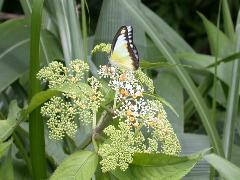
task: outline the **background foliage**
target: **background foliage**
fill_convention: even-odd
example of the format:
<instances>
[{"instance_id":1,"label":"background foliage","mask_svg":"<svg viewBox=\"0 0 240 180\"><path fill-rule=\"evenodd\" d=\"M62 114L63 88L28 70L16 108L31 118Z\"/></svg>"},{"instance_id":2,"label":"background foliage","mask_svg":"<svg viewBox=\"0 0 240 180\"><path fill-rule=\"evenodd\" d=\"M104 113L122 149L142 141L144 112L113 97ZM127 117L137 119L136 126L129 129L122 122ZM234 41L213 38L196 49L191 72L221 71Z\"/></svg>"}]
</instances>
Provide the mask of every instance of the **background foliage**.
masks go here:
<instances>
[{"instance_id":1,"label":"background foliage","mask_svg":"<svg viewBox=\"0 0 240 180\"><path fill-rule=\"evenodd\" d=\"M41 3L42 1L19 0L6 1L0 0L0 93L0 107L1 111L0 132L0 175L8 178L22 179L41 178L53 173L55 169L59 166L52 178L57 178L65 164L70 165L75 162L70 159L76 156L80 159L88 157L86 161L92 166L84 166L82 171L86 173L86 177L91 178L96 168L96 177L103 178L125 178L126 174L117 171L110 174L102 174L97 166L98 158L93 152L86 151L69 155L78 150L83 149L88 145L91 134L90 127L80 126L77 136L73 139L67 138L59 142L48 140L48 129L44 126L45 148L43 135L39 134L34 137L31 132L38 132L40 119L35 126L30 126L25 113L21 113L20 108L28 108L29 113L57 92L51 92L39 95L28 107L29 92L35 80L32 70L37 71L39 65L44 66L56 59L65 60L66 66L71 59L87 57L91 67L92 74L96 73L96 65L106 63L106 58L100 54L92 58L89 52L95 44L102 42L110 43L118 27L124 24L131 24L134 29L134 40L140 54L142 67L147 74L153 78L156 89L156 93L168 101L178 113L179 118L167 107L168 118L171 122L181 142L183 155L195 153L211 146L214 154L206 155L203 160L199 162L184 179L208 179L220 175L226 179L236 179L239 175L240 158L239 149L240 121L239 114L239 56L240 38L238 10L240 6L239 1L223 0L219 9L219 2L213 0L181 1L174 0L166 1L144 1L92 0L86 1L44 0L43 9L36 5L36 14L32 13L33 3ZM177 169L186 168L190 169L202 156L201 152L199 156L187 157L175 162L173 167ZM156 163L152 162L150 169L145 168L146 175L170 166L160 161ZM29 151L35 157L39 149L45 150L46 156L42 153L39 157L41 161L37 160L42 168L37 168L32 157L30 160ZM133 173L126 176L132 177L143 171L136 160L131 168ZM38 49L33 43L39 40L40 50L39 58L37 54ZM34 65L30 64L30 52L32 62L40 58L40 62ZM183 64L191 67L186 67L178 65L168 66L166 64ZM161 174L166 177L172 172ZM181 177L186 174L182 173L174 179ZM72 172L66 172L70 177ZM38 143L31 146L34 141ZM39 36L40 30L41 24L41 36ZM42 148L38 148L39 142ZM89 169L88 173L84 169ZM213 170L214 167L218 173Z\"/></svg>"}]
</instances>

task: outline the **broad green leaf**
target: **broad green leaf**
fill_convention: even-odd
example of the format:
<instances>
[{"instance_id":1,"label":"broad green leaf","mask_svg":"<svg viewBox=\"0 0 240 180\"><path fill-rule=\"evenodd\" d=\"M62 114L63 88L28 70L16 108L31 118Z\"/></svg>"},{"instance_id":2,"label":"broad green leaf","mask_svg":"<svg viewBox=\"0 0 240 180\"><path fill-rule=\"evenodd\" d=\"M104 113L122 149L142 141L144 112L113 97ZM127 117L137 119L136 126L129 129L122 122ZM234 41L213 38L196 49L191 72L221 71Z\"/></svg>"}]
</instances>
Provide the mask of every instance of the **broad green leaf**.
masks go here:
<instances>
[{"instance_id":1,"label":"broad green leaf","mask_svg":"<svg viewBox=\"0 0 240 180\"><path fill-rule=\"evenodd\" d=\"M17 20L11 20L0 24L0 35L1 33L0 40L0 70L1 74L0 79L0 92L3 90L13 82L17 79L27 70L28 66L29 53L28 49L29 45L29 24L27 20L23 19L19 19Z\"/></svg>"},{"instance_id":2,"label":"broad green leaf","mask_svg":"<svg viewBox=\"0 0 240 180\"><path fill-rule=\"evenodd\" d=\"M55 37L54 39L55 35L57 38L57 35L54 30L56 29L55 24L54 25L52 19L49 18L51 17L43 8L44 13L43 14L43 22L42 26L44 30L42 32L40 39L40 54L43 58L47 64L53 60L54 59L63 59L63 56L61 46L60 48L59 43ZM21 5L23 9L24 13L27 18L29 18L31 17L32 9L32 1L28 0L20 0ZM50 32L54 31L54 35Z\"/></svg>"},{"instance_id":3,"label":"broad green leaf","mask_svg":"<svg viewBox=\"0 0 240 180\"><path fill-rule=\"evenodd\" d=\"M180 153L184 155L188 154L192 154L198 152L199 152L203 149L209 149L210 147L209 139L208 136L204 135L189 133L179 134L178 136L182 149L182 153ZM194 167L184 178L195 179L199 179L199 180L204 177L209 177L210 171L209 165L205 160L201 160L197 162L197 163Z\"/></svg>"},{"instance_id":4,"label":"broad green leaf","mask_svg":"<svg viewBox=\"0 0 240 180\"><path fill-rule=\"evenodd\" d=\"M100 166L99 164L95 173L95 176L96 180L115 180L111 178L111 174L109 172L103 173Z\"/></svg>"},{"instance_id":5,"label":"broad green leaf","mask_svg":"<svg viewBox=\"0 0 240 180\"><path fill-rule=\"evenodd\" d=\"M92 127L91 123L87 124L79 124L79 126L76 133L75 137L73 138L72 139L75 144L78 148L79 149L86 145L90 143L92 135Z\"/></svg>"},{"instance_id":6,"label":"broad green leaf","mask_svg":"<svg viewBox=\"0 0 240 180\"><path fill-rule=\"evenodd\" d=\"M183 97L183 88L181 84L178 79L177 79L173 73L165 71L163 71L159 73L159 74L154 80L154 84L156 88L156 93L160 96L164 98L174 109L178 115L178 116L175 115L171 109L167 107L166 110L168 118L168 119L172 125L177 134L179 133L183 133L184 129L183 130L184 126ZM171 82L170 84L169 86L169 82ZM171 84L171 89L170 87Z\"/></svg>"},{"instance_id":7,"label":"broad green leaf","mask_svg":"<svg viewBox=\"0 0 240 180\"><path fill-rule=\"evenodd\" d=\"M43 103L50 99L51 97L59 95L61 92L57 90L47 89L49 90L43 91L42 91L33 96L33 97L30 102L28 108L28 112L32 112L32 111Z\"/></svg>"},{"instance_id":8,"label":"broad green leaf","mask_svg":"<svg viewBox=\"0 0 240 180\"><path fill-rule=\"evenodd\" d=\"M54 88L46 90L47 91L42 91L38 93L34 96L33 97L30 102L28 108L27 107L28 112L32 112L32 111L43 103L50 99L51 97L59 95L61 93L69 93L73 92L83 97L84 99L83 91L86 91L91 92L91 87L84 83L78 83L78 86L77 86L73 84L65 84L59 87Z\"/></svg>"},{"instance_id":9,"label":"broad green leaf","mask_svg":"<svg viewBox=\"0 0 240 180\"><path fill-rule=\"evenodd\" d=\"M45 128L45 135L44 133L45 139L45 151L48 158L49 159L52 161L55 166L56 166L60 165L62 161L68 157L68 155L64 152L63 145L63 141L60 140L58 141L53 140L48 137L49 133L47 128Z\"/></svg>"},{"instance_id":10,"label":"broad green leaf","mask_svg":"<svg viewBox=\"0 0 240 180\"><path fill-rule=\"evenodd\" d=\"M130 166L126 171L127 176L129 175L128 174L136 179L146 180L151 179L169 179L176 180L180 179L186 175L202 157L205 152L206 151L203 151L199 153L194 155L186 156L175 156L167 155L159 153L154 154L144 153L138 153L134 155L132 164ZM113 172L113 173L117 178L119 173Z\"/></svg>"},{"instance_id":11,"label":"broad green leaf","mask_svg":"<svg viewBox=\"0 0 240 180\"><path fill-rule=\"evenodd\" d=\"M8 116L6 120L0 120L0 142L2 142L6 140L11 135L14 130L18 125L20 123L18 117L19 119L21 109L18 107L17 102L18 101L12 101L9 106L9 111Z\"/></svg>"},{"instance_id":12,"label":"broad green leaf","mask_svg":"<svg viewBox=\"0 0 240 180\"><path fill-rule=\"evenodd\" d=\"M66 179L67 180L86 179L86 180L91 179L97 167L98 161L98 157L96 153L89 151L80 151L71 155L65 160L60 165L55 171L51 177L50 180L56 180L60 179L62 180Z\"/></svg>"},{"instance_id":13,"label":"broad green leaf","mask_svg":"<svg viewBox=\"0 0 240 180\"><path fill-rule=\"evenodd\" d=\"M235 180L239 179L240 175L240 168L223 158L215 154L204 155L204 159L210 163L221 175L222 176L227 180Z\"/></svg>"},{"instance_id":14,"label":"broad green leaf","mask_svg":"<svg viewBox=\"0 0 240 180\"><path fill-rule=\"evenodd\" d=\"M17 20L10 20L5 22L0 25L0 70L1 74L0 79L0 92L10 85L13 82L24 74L28 70L29 64L29 19L19 19ZM49 62L53 60L58 58L62 59L62 54L57 40L50 31L43 30L42 35L42 40L46 44L41 46L43 51L44 55L42 55L45 61Z\"/></svg>"}]
</instances>

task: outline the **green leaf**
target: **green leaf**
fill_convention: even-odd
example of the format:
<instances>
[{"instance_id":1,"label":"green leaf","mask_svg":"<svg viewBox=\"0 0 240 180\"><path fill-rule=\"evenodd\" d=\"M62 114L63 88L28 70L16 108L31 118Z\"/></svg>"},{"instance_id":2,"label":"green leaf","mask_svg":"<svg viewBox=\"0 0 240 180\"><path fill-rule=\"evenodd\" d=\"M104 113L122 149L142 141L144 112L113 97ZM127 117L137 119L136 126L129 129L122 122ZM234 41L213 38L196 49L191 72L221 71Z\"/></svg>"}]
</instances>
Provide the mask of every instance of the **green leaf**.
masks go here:
<instances>
[{"instance_id":1,"label":"green leaf","mask_svg":"<svg viewBox=\"0 0 240 180\"><path fill-rule=\"evenodd\" d=\"M31 112L43 103L50 99L51 97L59 95L61 93L68 93L73 92L84 98L83 91L87 90L89 92L93 91L89 88L91 87L84 83L78 83L78 86L73 84L64 84L61 86L46 90L47 91L42 91L34 95L30 102L28 107L27 109L29 113ZM81 89L82 88L84 89Z\"/></svg>"},{"instance_id":2,"label":"green leaf","mask_svg":"<svg viewBox=\"0 0 240 180\"><path fill-rule=\"evenodd\" d=\"M18 107L16 99L15 101L11 101L10 105L9 106L9 111L7 120L0 120L0 142L2 142L6 140L12 134L14 130L17 126L19 123L18 117L19 117L21 109Z\"/></svg>"},{"instance_id":3,"label":"green leaf","mask_svg":"<svg viewBox=\"0 0 240 180\"><path fill-rule=\"evenodd\" d=\"M55 0L51 1L46 1L46 5L48 10L49 10L49 13L55 21L57 25L58 31L60 38L64 56L64 59L67 65L69 64L70 60L77 59L83 59L83 51L82 38L81 34L79 21L76 10L75 1L75 0L68 2L63 0L59 1L58 0Z\"/></svg>"},{"instance_id":4,"label":"green leaf","mask_svg":"<svg viewBox=\"0 0 240 180\"><path fill-rule=\"evenodd\" d=\"M229 8L228 4L228 0L223 0L222 3L223 18L224 28L225 32L232 41L234 41L235 37L234 27L233 24Z\"/></svg>"},{"instance_id":5,"label":"green leaf","mask_svg":"<svg viewBox=\"0 0 240 180\"><path fill-rule=\"evenodd\" d=\"M140 60L140 67L143 69L150 69L161 68L165 67L168 68L178 66L186 67L191 68L191 66L179 64L172 64L165 62L161 62L162 61L166 59L164 58L163 58L159 60L160 62L155 62L153 63L143 60Z\"/></svg>"},{"instance_id":6,"label":"green leaf","mask_svg":"<svg viewBox=\"0 0 240 180\"><path fill-rule=\"evenodd\" d=\"M190 133L185 133L178 135L178 136L182 149L182 154L192 154L196 152L200 152L203 149L209 149L210 147L209 138L207 135L203 135ZM194 167L186 176L187 178L192 179L199 179L199 180L204 177L209 177L210 172L209 167L210 167L208 163L204 160L200 160L202 161L198 161L198 162Z\"/></svg>"},{"instance_id":7,"label":"green leaf","mask_svg":"<svg viewBox=\"0 0 240 180\"><path fill-rule=\"evenodd\" d=\"M7 151L5 155L4 156L0 158L0 175L1 179L14 180L13 168L12 163L11 150L11 146L9 146Z\"/></svg>"},{"instance_id":8,"label":"green leaf","mask_svg":"<svg viewBox=\"0 0 240 180\"><path fill-rule=\"evenodd\" d=\"M0 50L1 48L0 55L0 70L1 74L0 79L0 92L2 91L13 82L17 79L27 70L28 66L29 54L28 55L29 39L29 24L27 20L23 19L19 19L17 20L12 20L1 23L0 28Z\"/></svg>"},{"instance_id":9,"label":"green leaf","mask_svg":"<svg viewBox=\"0 0 240 180\"><path fill-rule=\"evenodd\" d=\"M201 70L206 70L212 73L214 73L214 69L212 68L206 68L210 65L214 64L215 57L208 55L201 54L195 53L182 53L177 55L179 58L184 60L191 64L191 66L197 69ZM218 78L229 86L230 86L231 79L232 63L223 63L225 64L220 64L217 69L217 74ZM231 54L230 56L227 56L226 59L230 58ZM222 58L224 59L220 59L219 61L221 61L226 58ZM233 60L231 56L231 61Z\"/></svg>"},{"instance_id":10,"label":"green leaf","mask_svg":"<svg viewBox=\"0 0 240 180\"><path fill-rule=\"evenodd\" d=\"M215 126L214 125L211 121L210 118L209 114L209 110L205 102L188 73L181 67L177 66L173 69L175 70L176 74L189 95L191 97L194 104L201 118L203 124L208 134L217 153L222 155L223 153L222 147L220 143L220 138ZM157 30L146 17L137 6L130 1L122 0L122 4L124 4L125 8L129 10L130 12L129 16L134 16L136 21L140 23L154 43L155 43L158 48L167 60L169 63L178 64L180 63L179 59L177 59L172 51L163 40L159 36L159 34Z\"/></svg>"},{"instance_id":11,"label":"green leaf","mask_svg":"<svg viewBox=\"0 0 240 180\"><path fill-rule=\"evenodd\" d=\"M155 13L142 3L140 5L140 9L143 11L146 16L154 26L158 32L158 34L160 37L174 48L172 49L178 53L183 52L194 52L194 51L190 45L172 28L157 14Z\"/></svg>"},{"instance_id":12,"label":"green leaf","mask_svg":"<svg viewBox=\"0 0 240 180\"><path fill-rule=\"evenodd\" d=\"M1 74L0 79L0 92L6 88L17 79L23 75L28 69L29 65L29 24L29 19L19 19L17 20L12 20L1 23L0 28L0 50L1 48L0 57L0 70ZM44 56L45 61L51 61L58 58L62 59L63 56L57 40L52 33L46 30L42 31L42 40L46 44L41 46L44 52ZM18 65L16 68L16 63Z\"/></svg>"},{"instance_id":13,"label":"green leaf","mask_svg":"<svg viewBox=\"0 0 240 180\"><path fill-rule=\"evenodd\" d=\"M183 88L181 84L174 74L170 72L166 71L161 71L163 72L159 72L159 74L154 80L154 84L156 88L156 92L159 96L164 98L171 106L167 106L166 110L168 118L168 119L173 127L175 132L178 134L183 133L184 129L184 125L183 98ZM169 88L169 82L171 82L171 88ZM174 111L171 110L174 109Z\"/></svg>"},{"instance_id":14,"label":"green leaf","mask_svg":"<svg viewBox=\"0 0 240 180\"><path fill-rule=\"evenodd\" d=\"M85 179L91 179L97 167L98 161L98 157L96 153L89 151L80 151L71 155L65 160L60 165L55 171L51 177L50 180L56 180L60 179L62 180L67 179L65 180Z\"/></svg>"},{"instance_id":15,"label":"green leaf","mask_svg":"<svg viewBox=\"0 0 240 180\"><path fill-rule=\"evenodd\" d=\"M232 77L229 92L228 97L227 110L227 114L225 124L223 139L224 149L225 153L225 157L228 159L231 159L231 154L234 136L235 124L237 118L238 110L239 98L240 70L240 59L238 59L233 62L232 73ZM237 39L236 52L239 52L240 50L240 21L238 22L237 23L236 29ZM240 17L240 12L239 15Z\"/></svg>"},{"instance_id":16,"label":"green leaf","mask_svg":"<svg viewBox=\"0 0 240 180\"><path fill-rule=\"evenodd\" d=\"M238 58L240 58L240 53L238 52L236 53L235 53L226 57L222 59L218 60L217 64L213 63L207 66L208 68L212 67L216 65L218 65L222 63L225 63L230 62Z\"/></svg>"},{"instance_id":17,"label":"green leaf","mask_svg":"<svg viewBox=\"0 0 240 180\"><path fill-rule=\"evenodd\" d=\"M0 142L0 159L5 153L7 149L8 151L8 149L12 143L13 142L11 138L10 140L9 140L5 142Z\"/></svg>"},{"instance_id":18,"label":"green leaf","mask_svg":"<svg viewBox=\"0 0 240 180\"><path fill-rule=\"evenodd\" d=\"M205 18L205 16L200 13L199 14L203 21L205 28L207 32L209 42L212 55L223 57L232 53L234 49L234 45L230 39L221 31L212 23ZM218 36L218 42L217 39L217 34Z\"/></svg>"},{"instance_id":19,"label":"green leaf","mask_svg":"<svg viewBox=\"0 0 240 180\"><path fill-rule=\"evenodd\" d=\"M178 118L179 116L177 112L171 104L163 98L157 95L153 94L144 93L144 95L145 95L151 98L158 100L166 106L171 109L172 113L173 112Z\"/></svg>"},{"instance_id":20,"label":"green leaf","mask_svg":"<svg viewBox=\"0 0 240 180\"><path fill-rule=\"evenodd\" d=\"M44 129L45 135L44 133L45 139L45 147L46 155L52 164L53 165L56 167L68 156L64 151L63 146L63 141L61 140L56 141L51 139L49 139L49 132L45 125L45 131ZM20 125L22 131L28 136L29 134L29 123L27 122L22 122Z\"/></svg>"},{"instance_id":21,"label":"green leaf","mask_svg":"<svg viewBox=\"0 0 240 180\"><path fill-rule=\"evenodd\" d=\"M132 164L130 166L126 171L127 176L129 174L136 179L146 180L149 179L169 179L176 180L180 179L187 174L202 157L206 150L196 154L188 156L175 156L158 153L154 154L144 153L138 153L134 155ZM118 173L114 172L112 173L117 177L119 177Z\"/></svg>"},{"instance_id":22,"label":"green leaf","mask_svg":"<svg viewBox=\"0 0 240 180\"><path fill-rule=\"evenodd\" d=\"M44 127L43 120L40 114L40 107L33 110L29 115L29 129L30 149L32 168L33 179L44 179L47 177L46 168L45 149L44 144L45 146L44 135ZM33 5L31 19L31 23L30 46L30 50L29 83L29 102L33 96L37 93L41 91L40 85L40 81L35 77L40 69L40 42L41 32L42 18L43 6L44 0L34 0Z\"/></svg>"},{"instance_id":23,"label":"green leaf","mask_svg":"<svg viewBox=\"0 0 240 180\"><path fill-rule=\"evenodd\" d=\"M199 91L202 95L204 97L206 96L210 88L211 85L212 87L212 78L213 77L209 76L207 77L199 84L198 89ZM195 109L192 101L191 98L189 98L185 101L184 108L184 114L185 122L194 114L196 110Z\"/></svg>"},{"instance_id":24,"label":"green leaf","mask_svg":"<svg viewBox=\"0 0 240 180\"><path fill-rule=\"evenodd\" d=\"M47 89L49 90L38 92L40 93L35 94L31 100L27 109L29 113L31 112L38 107L43 103L50 99L51 97L56 96L61 93L61 92L57 90Z\"/></svg>"},{"instance_id":25,"label":"green leaf","mask_svg":"<svg viewBox=\"0 0 240 180\"><path fill-rule=\"evenodd\" d=\"M50 139L49 138L49 133L47 128L45 128L45 148L46 154L49 160L50 159L52 161L55 166L56 166L60 165L63 160L69 156L64 152L63 145L63 141L57 141Z\"/></svg>"},{"instance_id":26,"label":"green leaf","mask_svg":"<svg viewBox=\"0 0 240 180\"><path fill-rule=\"evenodd\" d=\"M211 154L204 156L204 159L210 163L221 175L224 179L229 180L239 179L240 175L240 168L236 166L229 161L226 160L215 154Z\"/></svg>"}]
</instances>

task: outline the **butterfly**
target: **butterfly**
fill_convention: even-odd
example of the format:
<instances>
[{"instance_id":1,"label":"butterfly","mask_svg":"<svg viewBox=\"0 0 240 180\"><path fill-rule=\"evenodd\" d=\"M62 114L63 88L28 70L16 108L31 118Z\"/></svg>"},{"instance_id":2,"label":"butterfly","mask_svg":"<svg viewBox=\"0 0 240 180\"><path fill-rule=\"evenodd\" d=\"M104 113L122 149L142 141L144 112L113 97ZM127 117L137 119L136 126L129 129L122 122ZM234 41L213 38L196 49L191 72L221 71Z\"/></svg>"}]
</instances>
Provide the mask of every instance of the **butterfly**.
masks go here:
<instances>
[{"instance_id":1,"label":"butterfly","mask_svg":"<svg viewBox=\"0 0 240 180\"><path fill-rule=\"evenodd\" d=\"M133 43L133 30L132 26L123 26L121 27L120 27L115 36L112 43L111 50L111 54L109 60L112 65L115 66L125 69L130 70L137 70L139 67L139 57L138 52L136 47Z\"/></svg>"}]
</instances>

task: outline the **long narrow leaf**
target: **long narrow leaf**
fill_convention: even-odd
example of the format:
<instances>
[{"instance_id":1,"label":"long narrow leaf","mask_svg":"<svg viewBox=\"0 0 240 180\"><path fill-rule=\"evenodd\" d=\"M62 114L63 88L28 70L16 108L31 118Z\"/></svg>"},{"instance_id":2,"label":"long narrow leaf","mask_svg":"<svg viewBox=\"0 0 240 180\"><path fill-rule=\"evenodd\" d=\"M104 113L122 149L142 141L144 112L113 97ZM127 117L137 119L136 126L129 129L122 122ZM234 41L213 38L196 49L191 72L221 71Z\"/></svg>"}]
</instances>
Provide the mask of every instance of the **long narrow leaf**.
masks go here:
<instances>
[{"instance_id":1,"label":"long narrow leaf","mask_svg":"<svg viewBox=\"0 0 240 180\"><path fill-rule=\"evenodd\" d=\"M228 55L229 55L234 52L234 46L231 40L219 29L202 14L200 12L199 14L203 21L205 28L207 32L210 48L212 55L216 55L217 51L219 57L224 57ZM216 34L218 34L218 39L217 41Z\"/></svg>"},{"instance_id":2,"label":"long narrow leaf","mask_svg":"<svg viewBox=\"0 0 240 180\"><path fill-rule=\"evenodd\" d=\"M226 180L235 180L239 179L240 175L240 168L236 166L230 162L220 157L215 154L211 154L204 156L204 159L208 161Z\"/></svg>"},{"instance_id":3,"label":"long narrow leaf","mask_svg":"<svg viewBox=\"0 0 240 180\"><path fill-rule=\"evenodd\" d=\"M67 66L72 59L78 59L76 58L82 59L83 57L83 48L82 43L81 45L82 40L79 21L75 7L75 0L70 1L64 0L53 0L47 2L48 8L49 8L51 12L50 12L55 18L58 28L58 30L60 37L65 61Z\"/></svg>"},{"instance_id":4,"label":"long narrow leaf","mask_svg":"<svg viewBox=\"0 0 240 180\"><path fill-rule=\"evenodd\" d=\"M44 132L44 125L40 113L40 108L36 108L29 116L29 120L30 148L31 158L33 174L34 179L46 179L46 168L45 155ZM36 75L40 68L40 59L39 55L40 51L40 35L42 18L43 0L33 0L33 7L31 21L31 31L30 62L30 69L29 76L30 78L29 83L30 87L29 88L29 98L31 99L34 95L40 91L40 82L36 79Z\"/></svg>"},{"instance_id":5,"label":"long narrow leaf","mask_svg":"<svg viewBox=\"0 0 240 180\"><path fill-rule=\"evenodd\" d=\"M222 8L223 18L224 28L225 32L232 41L234 41L235 36L233 23L232 20L228 4L228 0L223 0Z\"/></svg>"},{"instance_id":6,"label":"long narrow leaf","mask_svg":"<svg viewBox=\"0 0 240 180\"><path fill-rule=\"evenodd\" d=\"M235 128L235 124L238 111L239 90L240 72L240 61L238 58L233 64L232 77L228 100L227 111L226 124L225 124L223 140L224 146L225 157L228 159L232 158L231 157L231 153L233 141L234 132ZM236 29L237 35L237 41L236 52L239 52L240 50L240 22L238 22L237 25Z\"/></svg>"}]
</instances>

